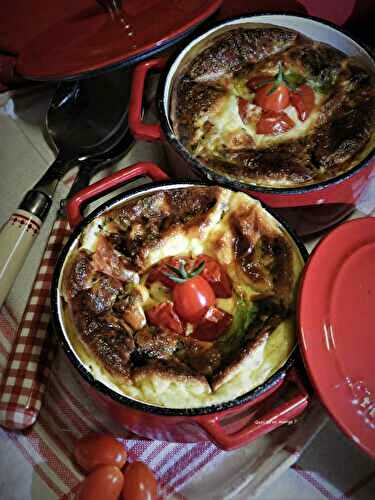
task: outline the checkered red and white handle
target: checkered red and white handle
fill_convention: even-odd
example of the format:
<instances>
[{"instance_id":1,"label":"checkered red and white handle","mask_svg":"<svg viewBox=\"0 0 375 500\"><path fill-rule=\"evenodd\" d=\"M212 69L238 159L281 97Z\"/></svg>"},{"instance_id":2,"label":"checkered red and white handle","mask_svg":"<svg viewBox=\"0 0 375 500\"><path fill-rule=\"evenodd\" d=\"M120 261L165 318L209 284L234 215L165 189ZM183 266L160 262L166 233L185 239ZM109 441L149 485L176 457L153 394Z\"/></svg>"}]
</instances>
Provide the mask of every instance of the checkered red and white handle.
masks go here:
<instances>
[{"instance_id":1,"label":"checkered red and white handle","mask_svg":"<svg viewBox=\"0 0 375 500\"><path fill-rule=\"evenodd\" d=\"M0 425L12 430L20 430L31 426L35 421L39 413L54 353L54 337L49 327L50 313L50 287L52 274L58 256L68 237L70 231L68 221L61 219L57 219L53 227L22 319L17 334L2 381L2 385L0 389Z\"/></svg>"}]
</instances>

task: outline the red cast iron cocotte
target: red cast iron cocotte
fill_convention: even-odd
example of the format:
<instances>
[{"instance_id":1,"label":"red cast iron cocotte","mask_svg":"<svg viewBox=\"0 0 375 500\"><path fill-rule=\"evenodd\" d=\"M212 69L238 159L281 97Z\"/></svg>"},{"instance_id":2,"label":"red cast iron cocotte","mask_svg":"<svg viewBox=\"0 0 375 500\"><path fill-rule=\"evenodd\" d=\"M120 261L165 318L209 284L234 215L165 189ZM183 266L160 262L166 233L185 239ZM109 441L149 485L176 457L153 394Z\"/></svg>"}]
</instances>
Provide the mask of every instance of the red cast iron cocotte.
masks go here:
<instances>
[{"instance_id":1,"label":"red cast iron cocotte","mask_svg":"<svg viewBox=\"0 0 375 500\"><path fill-rule=\"evenodd\" d=\"M295 366L298 359L297 346L282 367L260 386L235 399L224 403L198 408L174 409L156 406L138 401L117 392L93 377L91 373L80 359L69 339L62 313L62 298L60 292L63 267L84 229L95 217L115 207L159 191L187 188L206 184L196 181L168 181L168 176L153 163L140 163L124 169L84 189L69 201L67 208L69 219L73 232L62 253L55 268L52 285L52 313L55 330L66 354L77 371L86 389L100 406L105 408L112 416L127 428L138 434L148 438L176 442L211 441L223 449L228 450L242 446L292 420L303 412L309 403L309 396L300 379ZM106 192L115 189L140 176L147 176L158 183L147 184L125 192L104 203L86 218L82 218L81 211L84 205ZM289 232L302 256L306 261L307 253L303 245L293 233ZM294 391L288 391L280 404L280 389L289 386L290 381Z\"/></svg>"},{"instance_id":2,"label":"red cast iron cocotte","mask_svg":"<svg viewBox=\"0 0 375 500\"><path fill-rule=\"evenodd\" d=\"M238 190L244 190L272 207L301 235L311 234L331 226L341 220L354 210L356 202L367 184L369 177L375 166L375 153L374 148L355 166L338 176L318 183L292 188L273 188L237 181L217 173L195 159L176 137L170 123L170 99L175 75L187 54L194 49L195 45L218 34L223 29L236 28L252 23L270 24L295 30L315 40L326 43L359 60L366 68L375 73L375 62L373 57L364 45L336 26L316 18L282 13L278 13L243 16L225 21L196 38L170 60L159 58L149 60L138 65L134 72L129 118L130 127L134 136L139 140L163 141L170 164L170 170L174 177L200 178ZM142 119L142 98L145 79L150 70L162 71L157 98L160 124L145 124Z\"/></svg>"}]
</instances>

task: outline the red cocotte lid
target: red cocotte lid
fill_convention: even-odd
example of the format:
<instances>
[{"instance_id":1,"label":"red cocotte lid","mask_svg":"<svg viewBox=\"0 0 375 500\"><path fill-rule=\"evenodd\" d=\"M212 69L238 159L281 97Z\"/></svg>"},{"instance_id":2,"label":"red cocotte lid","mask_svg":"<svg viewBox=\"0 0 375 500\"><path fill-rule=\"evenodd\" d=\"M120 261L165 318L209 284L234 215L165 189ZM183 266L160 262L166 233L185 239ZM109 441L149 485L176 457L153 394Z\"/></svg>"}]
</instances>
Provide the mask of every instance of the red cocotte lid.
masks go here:
<instances>
[{"instance_id":1,"label":"red cocotte lid","mask_svg":"<svg viewBox=\"0 0 375 500\"><path fill-rule=\"evenodd\" d=\"M306 267L302 281L299 304L300 346L308 373L320 399L341 429L368 454L375 458L375 216L344 223L327 235L319 244L311 255Z\"/></svg>"},{"instance_id":2,"label":"red cocotte lid","mask_svg":"<svg viewBox=\"0 0 375 500\"><path fill-rule=\"evenodd\" d=\"M136 62L177 42L217 11L223 0L191 0L184 2L177 0L81 0L72 2L68 0L67 13L56 16L56 11L48 24L44 15L35 16L43 28L42 30L35 29L33 38L28 37L27 44L23 46L18 56L16 67L16 72L26 78L37 80L59 80L91 75L105 68L110 69ZM34 0L41 8L45 2Z\"/></svg>"}]
</instances>

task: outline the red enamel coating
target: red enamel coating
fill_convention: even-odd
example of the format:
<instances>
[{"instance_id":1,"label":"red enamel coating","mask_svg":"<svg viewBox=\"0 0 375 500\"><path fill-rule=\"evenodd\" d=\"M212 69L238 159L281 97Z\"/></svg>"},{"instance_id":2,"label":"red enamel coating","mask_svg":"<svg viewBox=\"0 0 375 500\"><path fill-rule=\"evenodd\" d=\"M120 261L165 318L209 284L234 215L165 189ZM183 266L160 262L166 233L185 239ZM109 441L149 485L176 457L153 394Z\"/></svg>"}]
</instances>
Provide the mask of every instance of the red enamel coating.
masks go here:
<instances>
[{"instance_id":1,"label":"red enamel coating","mask_svg":"<svg viewBox=\"0 0 375 500\"><path fill-rule=\"evenodd\" d=\"M375 156L368 164L357 171L351 177L325 187L325 188L304 193L287 194L267 193L261 191L245 190L248 194L259 199L271 207L300 235L308 235L325 229L335 224L354 211L357 201L367 186L369 177L375 169ZM164 145L172 177L178 178L203 179L198 177L189 164L172 144L165 141ZM230 180L226 183L230 188Z\"/></svg>"},{"instance_id":2,"label":"red enamel coating","mask_svg":"<svg viewBox=\"0 0 375 500\"><path fill-rule=\"evenodd\" d=\"M161 140L162 136L162 130L160 125L158 124L153 125L144 123L142 117L143 106L142 106L145 81L147 74L150 70L162 70L165 66L167 62L167 58L156 58L139 64L134 71L131 90L131 104L129 108L129 126L134 137L139 140L146 140L150 141Z\"/></svg>"},{"instance_id":3,"label":"red enamel coating","mask_svg":"<svg viewBox=\"0 0 375 500\"><path fill-rule=\"evenodd\" d=\"M26 38L27 44L23 45L17 61L17 72L26 78L44 80L70 78L118 65L133 59L146 56L149 52L168 44L176 42L216 12L223 0L191 0L180 7L177 2L154 0L125 0L119 9L108 10L94 0L65 0L63 9L47 7L47 15L51 14L49 19L44 13L43 1L34 1L37 5L36 25L34 31L28 27L27 32L33 31L31 36L22 37L22 30L18 30L22 38ZM18 12L22 19L26 7L22 6ZM16 27L24 27L22 23L18 22ZM46 2L50 4L60 2Z\"/></svg>"},{"instance_id":4,"label":"red enamel coating","mask_svg":"<svg viewBox=\"0 0 375 500\"><path fill-rule=\"evenodd\" d=\"M151 405L145 405L146 411L137 410L103 394L96 390L88 384L84 384L95 400L123 425L134 432L147 438L165 440L175 442L184 442L211 441L224 449L233 449L242 446L280 426L302 413L308 404L309 398L307 393L294 369L291 369L286 376L282 375L272 386L266 388L255 398L248 402L206 415L191 416L187 415L178 416L160 415L153 413ZM153 163L141 163L126 168L86 188L73 197L67 204L67 211L70 224L74 227L82 220L81 211L82 205L104 193L114 189L138 176L147 175L154 180L164 180L169 177ZM280 404L278 392L289 380L297 386L297 394ZM272 397L274 393L278 394L274 402ZM225 423L225 418L230 418L230 423ZM261 411L261 418L256 419Z\"/></svg>"},{"instance_id":5,"label":"red enamel coating","mask_svg":"<svg viewBox=\"0 0 375 500\"><path fill-rule=\"evenodd\" d=\"M225 428L220 422L221 418L216 415L212 417L208 416L200 417L199 421L210 437L221 449L230 450L243 446L264 435L289 422L301 414L307 407L309 403L309 397L303 385L298 376L296 371L291 371L286 378L294 381L297 385L299 390L298 394L285 402L261 415L261 418L249 421L244 428L236 432L228 433Z\"/></svg>"},{"instance_id":6,"label":"red enamel coating","mask_svg":"<svg viewBox=\"0 0 375 500\"><path fill-rule=\"evenodd\" d=\"M140 176L147 176L156 181L161 181L169 179L166 173L160 169L157 165L151 162L145 162L143 163L138 163L132 166L123 169L111 175L106 177L82 190L70 199L67 204L67 214L70 226L73 228L79 224L82 220L81 210L83 205L105 193L110 191Z\"/></svg>"},{"instance_id":7,"label":"red enamel coating","mask_svg":"<svg viewBox=\"0 0 375 500\"><path fill-rule=\"evenodd\" d=\"M357 201L368 183L368 179L375 168L375 154L373 150L370 156L350 173L329 180L324 183L293 189L280 189L268 190L259 186L255 187L250 184L243 184L243 189L251 195L275 209L278 214L283 217L296 232L301 235L307 235L321 231L341 221L354 210ZM238 188L229 177L216 177L215 173L200 169L196 161L191 158L184 148L176 142L176 138L169 128L166 116L168 104L164 100L162 112L162 123L163 133L158 135L158 140L161 136L166 147L171 170L176 177L207 179L221 183L229 187ZM334 29L318 21L300 16L301 30L308 29L310 23L324 36L332 37L342 50L352 42L354 48L358 49L358 43L338 31L333 35ZM369 64L374 66L373 58L368 52ZM252 17L250 14L244 21L251 21ZM361 47L363 56L366 52L365 48ZM169 77L166 81L169 86L171 81ZM284 21L289 17L285 14ZM178 68L172 65L174 71ZM150 135L147 140L153 140ZM236 23L237 27L242 25ZM186 56L186 52L181 55Z\"/></svg>"},{"instance_id":8,"label":"red enamel coating","mask_svg":"<svg viewBox=\"0 0 375 500\"><path fill-rule=\"evenodd\" d=\"M148 411L140 411L121 404L95 390L85 382L84 387L95 401L118 422L128 429L137 434L150 439L164 440L174 442L192 442L211 441L224 450L232 450L246 445L258 438L288 422L302 413L309 404L309 397L295 369L291 369L286 377L279 380L276 384L265 391L252 401L222 411L200 416L165 416L154 414L150 405ZM280 392L287 382L291 382L297 385L297 393L284 403L280 404Z\"/></svg>"},{"instance_id":9,"label":"red enamel coating","mask_svg":"<svg viewBox=\"0 0 375 500\"><path fill-rule=\"evenodd\" d=\"M323 239L312 254L306 267L300 293L299 315L300 335L300 345L307 369L321 400L336 422L352 439L375 459L375 388L374 365L375 340L374 331L375 291L375 216L351 221L340 226Z\"/></svg>"}]
</instances>

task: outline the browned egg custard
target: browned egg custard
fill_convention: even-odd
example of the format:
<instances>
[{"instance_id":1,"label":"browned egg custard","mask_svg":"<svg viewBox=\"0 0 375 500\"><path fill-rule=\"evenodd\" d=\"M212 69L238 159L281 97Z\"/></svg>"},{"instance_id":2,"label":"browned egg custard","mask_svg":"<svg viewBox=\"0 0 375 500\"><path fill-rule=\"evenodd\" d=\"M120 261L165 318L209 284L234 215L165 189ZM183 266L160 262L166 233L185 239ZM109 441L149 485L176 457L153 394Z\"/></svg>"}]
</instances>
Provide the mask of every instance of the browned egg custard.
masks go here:
<instances>
[{"instance_id":1,"label":"browned egg custard","mask_svg":"<svg viewBox=\"0 0 375 500\"><path fill-rule=\"evenodd\" d=\"M61 288L65 326L72 346L82 361L94 376L119 392L148 403L173 408L199 407L230 400L259 385L284 364L295 345L294 316L296 287L303 260L294 242L276 220L265 211L257 201L244 194L217 187L192 187L160 191L127 203L96 218L87 226L75 245L63 269Z\"/></svg>"},{"instance_id":2,"label":"browned egg custard","mask_svg":"<svg viewBox=\"0 0 375 500\"><path fill-rule=\"evenodd\" d=\"M375 78L354 59L328 45L314 41L292 30L268 25L245 28L232 29L218 35L194 50L194 55L185 57L175 81L171 101L171 119L176 136L194 157L211 170L234 180L277 188L307 185L332 178L358 164L375 144Z\"/></svg>"}]
</instances>

